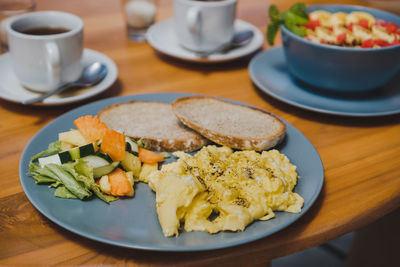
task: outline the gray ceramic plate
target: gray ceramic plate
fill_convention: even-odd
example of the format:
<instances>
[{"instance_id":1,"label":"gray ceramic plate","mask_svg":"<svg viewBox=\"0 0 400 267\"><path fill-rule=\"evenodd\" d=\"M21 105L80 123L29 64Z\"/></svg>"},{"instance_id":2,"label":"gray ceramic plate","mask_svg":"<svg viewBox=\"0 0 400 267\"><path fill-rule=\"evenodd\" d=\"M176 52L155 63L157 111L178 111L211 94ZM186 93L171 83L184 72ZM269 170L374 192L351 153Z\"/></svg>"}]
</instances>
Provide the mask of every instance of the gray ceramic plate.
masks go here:
<instances>
[{"instance_id":1,"label":"gray ceramic plate","mask_svg":"<svg viewBox=\"0 0 400 267\"><path fill-rule=\"evenodd\" d=\"M243 231L238 233L224 232L212 235L204 232L182 232L178 237L170 238L164 237L158 222L155 204L155 195L146 184L140 183L135 185L136 194L134 198L118 200L108 205L96 198L85 201L61 199L54 197L53 190L44 185L36 185L33 179L26 175L30 158L35 154L46 149L49 142L57 140L59 132L66 131L74 127L73 120L82 115L95 114L100 110L114 103L126 102L134 100L170 102L178 97L187 96L187 94L176 94L168 93L125 96L106 99L83 106L64 114L46 126L35 135L26 147L20 161L20 178L22 186L29 200L44 216L60 226L82 236L105 243L124 247L151 250L168 251L189 251L208 250L227 247L242 244L268 236L288 226L301 217L313 204L320 192L323 184L324 176L323 166L319 155L311 143L296 129L287 122L287 138L278 148L281 152L286 154L294 164L298 166L298 173L302 177L294 190L306 199L301 214L292 214L278 211L274 219L267 221L258 221L252 224Z\"/></svg>"},{"instance_id":2,"label":"gray ceramic plate","mask_svg":"<svg viewBox=\"0 0 400 267\"><path fill-rule=\"evenodd\" d=\"M400 75L386 85L382 87L366 93L352 94L334 93L330 94L321 91L317 88L309 86L294 79L290 74L286 66L285 59L282 47L277 47L260 53L252 59L249 65L249 72L252 80L262 91L277 99L294 106L317 112L337 115L363 117L391 115L400 113Z\"/></svg>"}]
</instances>

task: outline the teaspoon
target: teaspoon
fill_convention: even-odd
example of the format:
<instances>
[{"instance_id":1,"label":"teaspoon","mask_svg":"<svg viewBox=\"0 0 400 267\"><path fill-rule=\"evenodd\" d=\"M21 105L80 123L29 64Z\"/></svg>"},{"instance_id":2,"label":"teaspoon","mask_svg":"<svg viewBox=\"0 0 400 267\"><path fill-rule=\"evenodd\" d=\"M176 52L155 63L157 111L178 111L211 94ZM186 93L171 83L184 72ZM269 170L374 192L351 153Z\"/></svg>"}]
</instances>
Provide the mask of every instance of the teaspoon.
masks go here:
<instances>
[{"instance_id":1,"label":"teaspoon","mask_svg":"<svg viewBox=\"0 0 400 267\"><path fill-rule=\"evenodd\" d=\"M108 70L106 65L102 63L96 62L84 68L84 69L80 77L77 81L65 84L58 88L54 90L39 96L35 98L22 101L22 104L26 105L36 103L42 101L47 98L53 95L58 94L62 92L71 87L89 87L97 84L104 79L107 74Z\"/></svg>"},{"instance_id":2,"label":"teaspoon","mask_svg":"<svg viewBox=\"0 0 400 267\"><path fill-rule=\"evenodd\" d=\"M201 57L207 57L211 55L212 54L220 52L226 52L232 49L243 46L249 43L252 39L254 35L254 32L250 30L245 30L235 33L235 34L231 42L227 44L225 44L213 50L205 52L198 52L197 55Z\"/></svg>"}]
</instances>

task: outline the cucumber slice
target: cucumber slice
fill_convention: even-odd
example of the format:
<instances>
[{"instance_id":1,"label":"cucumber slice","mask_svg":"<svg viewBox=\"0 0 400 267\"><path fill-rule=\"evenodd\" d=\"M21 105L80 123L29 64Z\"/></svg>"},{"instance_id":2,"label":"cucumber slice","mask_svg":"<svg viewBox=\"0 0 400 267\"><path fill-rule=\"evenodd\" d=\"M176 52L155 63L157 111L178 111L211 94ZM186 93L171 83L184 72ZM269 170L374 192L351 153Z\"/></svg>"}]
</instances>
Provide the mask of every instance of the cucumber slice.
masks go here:
<instances>
[{"instance_id":1,"label":"cucumber slice","mask_svg":"<svg viewBox=\"0 0 400 267\"><path fill-rule=\"evenodd\" d=\"M89 155L93 155L94 154L96 150L94 146L94 144L90 143L92 144L89 144L73 148L69 150L59 153L61 160L62 163L66 163L66 162L78 159Z\"/></svg>"},{"instance_id":2,"label":"cucumber slice","mask_svg":"<svg viewBox=\"0 0 400 267\"><path fill-rule=\"evenodd\" d=\"M139 148L137 143L130 138L128 137L124 138L126 139L126 151L127 151L131 153L136 156L138 156L138 154Z\"/></svg>"},{"instance_id":3,"label":"cucumber slice","mask_svg":"<svg viewBox=\"0 0 400 267\"><path fill-rule=\"evenodd\" d=\"M126 151L124 159L121 162L121 166L127 171L132 172L135 177L137 177L140 175L141 167L141 163L140 159L136 156L133 155L133 154Z\"/></svg>"},{"instance_id":4,"label":"cucumber slice","mask_svg":"<svg viewBox=\"0 0 400 267\"><path fill-rule=\"evenodd\" d=\"M89 166L93 167L94 168L105 166L110 164L110 162L103 158L99 156L95 155L91 155L87 156L80 159L83 160L87 162Z\"/></svg>"},{"instance_id":5,"label":"cucumber slice","mask_svg":"<svg viewBox=\"0 0 400 267\"><path fill-rule=\"evenodd\" d=\"M93 143L73 148L69 150L61 152L57 154L51 156L39 158L39 163L41 167L43 167L49 163L53 163L59 165L87 156L95 154L96 149Z\"/></svg>"},{"instance_id":6,"label":"cucumber slice","mask_svg":"<svg viewBox=\"0 0 400 267\"><path fill-rule=\"evenodd\" d=\"M104 159L108 161L108 163L112 163L113 161L109 155L105 153L99 152L95 154L95 155Z\"/></svg>"},{"instance_id":7,"label":"cucumber slice","mask_svg":"<svg viewBox=\"0 0 400 267\"><path fill-rule=\"evenodd\" d=\"M119 164L119 162L114 162L112 163L104 166L98 167L93 169L93 172L94 178L99 178L112 172Z\"/></svg>"},{"instance_id":8,"label":"cucumber slice","mask_svg":"<svg viewBox=\"0 0 400 267\"><path fill-rule=\"evenodd\" d=\"M84 157L86 156L95 154L95 153L97 150L97 146L95 144L91 143L92 144L83 145L85 146L80 146L78 147L80 152L80 157Z\"/></svg>"},{"instance_id":9,"label":"cucumber slice","mask_svg":"<svg viewBox=\"0 0 400 267\"><path fill-rule=\"evenodd\" d=\"M72 160L78 159L82 156L80 156L80 151L79 147L74 147L76 148L73 148L64 152L62 152L60 153L60 157L64 155L65 155L66 158L68 158L68 154Z\"/></svg>"}]
</instances>

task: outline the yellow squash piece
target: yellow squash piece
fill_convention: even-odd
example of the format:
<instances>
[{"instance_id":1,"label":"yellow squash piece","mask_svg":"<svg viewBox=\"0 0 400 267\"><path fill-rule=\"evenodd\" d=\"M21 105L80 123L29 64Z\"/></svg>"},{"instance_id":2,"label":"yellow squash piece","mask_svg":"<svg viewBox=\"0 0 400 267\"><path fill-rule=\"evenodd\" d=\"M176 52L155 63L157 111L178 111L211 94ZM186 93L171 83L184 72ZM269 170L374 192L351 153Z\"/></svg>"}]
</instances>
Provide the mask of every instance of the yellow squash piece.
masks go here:
<instances>
[{"instance_id":1,"label":"yellow squash piece","mask_svg":"<svg viewBox=\"0 0 400 267\"><path fill-rule=\"evenodd\" d=\"M139 177L139 181L147 183L149 182L149 178L148 178L151 173L158 170L158 163L151 164L145 163L144 163L141 168L141 171Z\"/></svg>"},{"instance_id":2,"label":"yellow squash piece","mask_svg":"<svg viewBox=\"0 0 400 267\"><path fill-rule=\"evenodd\" d=\"M73 145L74 146L81 146L87 144L86 140L85 139L81 133L77 130L71 129L70 131L59 133L58 138L61 142Z\"/></svg>"},{"instance_id":3,"label":"yellow squash piece","mask_svg":"<svg viewBox=\"0 0 400 267\"><path fill-rule=\"evenodd\" d=\"M121 162L122 167L127 171L128 171L132 172L133 176L138 178L141 172L141 163L140 158L126 151L125 152L125 156L123 160Z\"/></svg>"}]
</instances>

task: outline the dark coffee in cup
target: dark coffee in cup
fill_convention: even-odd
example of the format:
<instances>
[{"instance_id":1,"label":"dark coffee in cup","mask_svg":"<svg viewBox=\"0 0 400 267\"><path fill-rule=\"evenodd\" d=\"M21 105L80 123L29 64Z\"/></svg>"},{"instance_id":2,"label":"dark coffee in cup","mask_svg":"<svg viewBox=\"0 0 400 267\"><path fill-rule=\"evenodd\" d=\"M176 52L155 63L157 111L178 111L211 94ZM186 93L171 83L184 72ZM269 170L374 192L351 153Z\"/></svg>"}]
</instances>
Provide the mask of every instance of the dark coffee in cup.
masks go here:
<instances>
[{"instance_id":1,"label":"dark coffee in cup","mask_svg":"<svg viewBox=\"0 0 400 267\"><path fill-rule=\"evenodd\" d=\"M82 19L73 14L56 11L39 11L16 16L10 19L7 28L11 60L14 72L22 85L27 88L40 92L47 92L55 89L63 84L77 80L81 74L82 70L82 64L81 60L83 51L83 29L84 25Z\"/></svg>"},{"instance_id":2,"label":"dark coffee in cup","mask_svg":"<svg viewBox=\"0 0 400 267\"><path fill-rule=\"evenodd\" d=\"M66 28L56 27L32 27L34 28L30 28L20 31L20 32L24 34L35 35L50 35L64 33L70 31L70 30Z\"/></svg>"}]
</instances>

